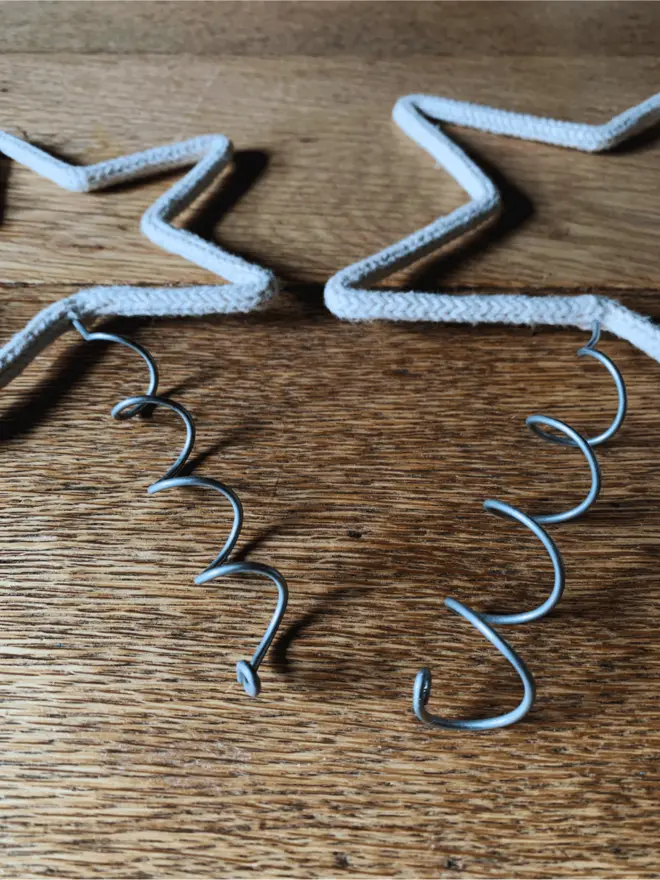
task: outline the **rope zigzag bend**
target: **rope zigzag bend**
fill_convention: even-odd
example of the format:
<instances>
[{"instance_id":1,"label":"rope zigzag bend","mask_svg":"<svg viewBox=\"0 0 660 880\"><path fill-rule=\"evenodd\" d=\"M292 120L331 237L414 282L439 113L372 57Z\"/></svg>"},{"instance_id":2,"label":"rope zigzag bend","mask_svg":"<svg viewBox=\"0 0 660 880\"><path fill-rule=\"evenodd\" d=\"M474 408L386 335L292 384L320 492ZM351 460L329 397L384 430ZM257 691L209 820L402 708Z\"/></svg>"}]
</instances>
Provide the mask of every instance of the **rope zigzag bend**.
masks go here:
<instances>
[{"instance_id":1,"label":"rope zigzag bend","mask_svg":"<svg viewBox=\"0 0 660 880\"><path fill-rule=\"evenodd\" d=\"M512 294L448 294L413 291L397 292L370 290L368 286L409 265L495 217L503 207L500 194L491 180L434 122L456 124L492 133L592 152L608 150L660 121L660 97L659 93L601 125L574 123L522 114L428 95L410 95L400 98L393 109L393 119L405 133L445 168L470 196L469 202L385 249L339 271L325 285L325 304L337 317L355 321L376 320L563 325L588 329L597 321L605 329L630 342L654 359L660 362L660 329L647 318L626 308L613 299L594 295L558 296L531 296Z\"/></svg>"},{"instance_id":2,"label":"rope zigzag bend","mask_svg":"<svg viewBox=\"0 0 660 880\"><path fill-rule=\"evenodd\" d=\"M0 387L9 383L52 341L72 326L72 321L109 316L185 317L248 312L260 307L277 293L277 282L272 272L232 254L186 230L173 227L170 222L193 202L230 163L233 149L231 141L223 135L210 134L86 166L74 166L9 133L0 131L0 152L66 189L76 192L90 192L130 180L196 163L190 171L146 210L141 221L141 232L163 250L180 256L228 280L230 284L166 288L155 288L118 285L89 287L52 304L40 312L0 350Z\"/></svg>"}]
</instances>

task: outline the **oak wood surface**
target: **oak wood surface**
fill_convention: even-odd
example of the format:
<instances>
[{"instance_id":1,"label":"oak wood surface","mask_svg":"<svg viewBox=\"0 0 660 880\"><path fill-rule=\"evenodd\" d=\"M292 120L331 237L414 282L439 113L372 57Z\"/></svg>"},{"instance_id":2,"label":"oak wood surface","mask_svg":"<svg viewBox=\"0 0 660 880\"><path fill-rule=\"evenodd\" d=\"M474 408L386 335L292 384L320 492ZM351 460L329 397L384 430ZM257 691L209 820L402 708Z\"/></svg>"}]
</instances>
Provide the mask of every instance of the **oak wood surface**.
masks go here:
<instances>
[{"instance_id":1,"label":"oak wood surface","mask_svg":"<svg viewBox=\"0 0 660 880\"><path fill-rule=\"evenodd\" d=\"M251 0L250 4L238 0L183 2L163 0L110 0L94 3L71 0L34 0L30 2L3 2L3 27L0 31L0 49L6 53L33 52L48 54L62 51L88 54L181 53L214 56L238 55L252 57L297 55L312 56L408 57L412 54L456 56L462 54L497 56L540 54L552 57L572 55L633 56L656 53L660 44L657 4L635 0L606 0L527 3L449 0L441 4L403 0L352 2L329 0L322 5L304 0Z\"/></svg>"},{"instance_id":2,"label":"oak wood surface","mask_svg":"<svg viewBox=\"0 0 660 880\"><path fill-rule=\"evenodd\" d=\"M631 411L622 431L601 454L604 495L584 520L552 529L567 564L567 594L554 615L537 624L505 632L536 674L539 696L529 719L514 728L479 736L424 729L409 710L413 678L423 664L435 672L431 710L457 716L504 711L519 699L519 684L503 658L441 604L447 594L485 610L529 607L547 594L550 567L532 538L481 510L482 499L495 496L533 512L568 505L586 489L585 463L572 451L548 447L525 432L525 415L542 411L594 432L614 411L613 389L599 367L574 358L585 336L574 330L342 324L322 309L322 285L331 273L461 203L460 189L392 125L389 116L395 97L413 89L579 120L600 121L657 91L659 64L653 51L655 4L568 4L556 14L543 4L310 4L113 4L2 4L1 124L68 158L88 162L211 130L229 134L238 149L234 170L184 218L187 226L276 269L285 289L280 301L264 314L204 321L115 322L112 326L147 345L160 363L162 388L194 412L198 429L196 473L225 481L240 493L247 515L239 555L278 566L290 582L291 600L284 625L263 668L263 694L251 702L234 681L233 665L255 647L274 605L273 591L259 582L226 579L199 588L191 582L224 542L230 514L216 498L182 490L148 498L145 489L171 462L182 440L181 425L166 413L124 424L109 419L111 404L143 387L140 365L116 347L91 346L66 334L2 393L0 468L3 646L0 656L0 876L14 877L455 876L494 877L659 877L660 617L659 365L611 336L602 342L628 379ZM660 318L658 143L653 135L611 155L591 156L451 128L504 189L507 211L489 232L396 279L435 289L604 292ZM91 195L70 194L3 159L0 312L5 339L42 306L89 283L204 283L210 274L160 252L138 234L139 215L173 178ZM225 5L244 41L193 51L190 21L216 29ZM326 15L335 23L316 50L299 35L323 29ZM387 61L394 25L407 34L405 47ZM480 13L472 53L464 5ZM596 34L589 54L579 25L590 16ZM556 30L534 51L539 22L552 21ZM365 19L370 5L370 29L358 40L350 17ZM434 54L428 32L456 33ZM275 40L285 12L292 37L283 47ZM136 39L151 21L153 45Z\"/></svg>"}]
</instances>

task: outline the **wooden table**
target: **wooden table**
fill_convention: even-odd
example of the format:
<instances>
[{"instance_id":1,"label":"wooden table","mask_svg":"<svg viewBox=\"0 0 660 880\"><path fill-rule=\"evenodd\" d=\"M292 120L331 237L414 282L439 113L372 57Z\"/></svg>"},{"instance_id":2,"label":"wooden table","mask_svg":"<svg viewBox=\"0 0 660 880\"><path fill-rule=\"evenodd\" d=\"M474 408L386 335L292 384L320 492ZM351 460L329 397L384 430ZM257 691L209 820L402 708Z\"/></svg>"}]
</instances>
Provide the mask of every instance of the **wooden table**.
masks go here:
<instances>
[{"instance_id":1,"label":"wooden table","mask_svg":"<svg viewBox=\"0 0 660 880\"><path fill-rule=\"evenodd\" d=\"M240 554L279 567L291 583L291 607L263 670L263 696L250 701L234 681L234 663L254 649L273 607L273 592L259 582L227 579L198 588L192 581L225 540L229 513L217 498L183 490L149 498L144 489L168 466L181 441L180 425L165 412L127 424L110 420L110 405L143 387L140 367L123 350L86 345L67 333L2 394L1 501L3 643L1 665L1 874L8 877L451 876L498 877L659 876L660 624L660 365L612 336L602 343L627 377L631 411L622 432L601 454L604 495L585 519L553 529L567 566L567 595L551 618L506 633L537 675L538 701L524 724L476 736L425 729L411 714L412 679L425 663L435 672L431 710L461 717L504 711L518 701L521 687L510 667L473 629L442 606L448 594L481 609L528 607L547 596L550 568L533 538L481 510L488 496L540 511L577 501L588 480L580 455L533 440L523 423L530 412L550 413L590 432L608 422L616 399L605 371L574 357L585 336L578 331L340 323L322 307L323 284L332 273L462 203L465 194L389 121L394 100L412 90L598 123L658 90L660 13L658 4L36 3L2 5L0 92L2 126L71 159L90 162L205 132L227 132L237 147L235 169L186 217L186 226L276 270L286 292L266 314L201 321L116 322L157 356L165 389L192 411L198 423L198 474L224 480L240 493L247 514ZM455 133L504 190L506 212L489 233L464 242L394 281L450 291L603 292L647 314L660 316L660 151L652 134L612 154L593 156L461 130ZM4 160L1 308L3 341L42 306L87 284L203 284L211 275L158 250L138 234L139 217L172 177L89 196L68 193Z\"/></svg>"}]
</instances>

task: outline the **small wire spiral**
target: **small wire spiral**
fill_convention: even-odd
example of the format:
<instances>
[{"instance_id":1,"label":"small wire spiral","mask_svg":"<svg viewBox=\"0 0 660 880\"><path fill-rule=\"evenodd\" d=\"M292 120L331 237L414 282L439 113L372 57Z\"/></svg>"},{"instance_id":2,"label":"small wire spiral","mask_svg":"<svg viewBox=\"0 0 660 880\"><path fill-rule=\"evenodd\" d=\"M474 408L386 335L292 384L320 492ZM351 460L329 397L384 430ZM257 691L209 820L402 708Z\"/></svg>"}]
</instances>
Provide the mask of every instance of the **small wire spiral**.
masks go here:
<instances>
[{"instance_id":1,"label":"small wire spiral","mask_svg":"<svg viewBox=\"0 0 660 880\"><path fill-rule=\"evenodd\" d=\"M146 394L128 397L117 403L110 412L113 418L123 420L132 418L150 407L162 407L176 413L183 421L186 431L186 437L180 453L164 476L149 486L147 492L151 495L169 489L190 487L211 489L220 493L229 501L233 512L233 523L229 534L220 552L201 574L194 577L195 584L202 585L221 577L239 574L246 574L266 578L274 583L278 594L276 607L264 635L250 660L240 660L236 665L237 680L251 698L258 696L262 688L258 670L274 638L286 611L288 600L288 585L281 573L273 567L259 563L240 561L230 562L229 558L239 538L243 522L243 509L239 498L231 488L214 479L189 475L180 477L181 471L191 455L195 440L195 424L190 412L182 405L172 400L157 395L159 376L157 365L149 352L137 343L116 334L87 330L77 316L71 316L71 323L87 342L108 342L117 343L137 353L146 363L149 373L149 382Z\"/></svg>"},{"instance_id":2,"label":"small wire spiral","mask_svg":"<svg viewBox=\"0 0 660 880\"><path fill-rule=\"evenodd\" d=\"M431 694L432 677L429 668L422 668L416 676L413 691L413 711L419 720L432 727L466 730L488 730L508 726L521 720L532 709L536 692L532 674L520 656L494 629L492 625L518 625L542 619L553 610L563 595L565 584L565 574L563 560L555 543L543 526L571 521L584 514L597 499L601 488L601 472L593 448L609 440L620 428L626 415L627 399L625 384L620 372L611 359L596 349L600 336L600 325L596 322L589 342L576 353L580 357L587 356L595 359L607 369L613 379L618 395L617 413L606 431L587 439L565 422L547 416L536 414L528 417L525 422L532 432L552 443L577 448L583 453L590 470L591 486L584 500L574 507L559 513L530 516L513 506L493 499L485 500L484 507L487 511L523 525L537 537L544 547L553 565L554 581L548 598L537 607L528 611L513 613L479 614L452 598L445 599L445 605L469 621L509 662L520 676L524 691L523 699L515 709L502 715L473 720L447 719L430 713L426 708Z\"/></svg>"}]
</instances>

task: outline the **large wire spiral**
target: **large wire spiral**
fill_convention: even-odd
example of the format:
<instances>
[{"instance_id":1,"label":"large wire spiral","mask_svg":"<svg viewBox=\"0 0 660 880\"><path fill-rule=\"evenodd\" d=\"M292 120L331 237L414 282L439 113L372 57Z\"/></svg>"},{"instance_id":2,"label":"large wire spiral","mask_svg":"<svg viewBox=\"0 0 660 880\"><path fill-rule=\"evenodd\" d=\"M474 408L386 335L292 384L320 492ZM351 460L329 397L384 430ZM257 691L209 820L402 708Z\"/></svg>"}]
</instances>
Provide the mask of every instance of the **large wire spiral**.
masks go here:
<instances>
[{"instance_id":1,"label":"large wire spiral","mask_svg":"<svg viewBox=\"0 0 660 880\"><path fill-rule=\"evenodd\" d=\"M543 526L570 521L584 514L597 499L601 486L600 468L592 448L610 439L620 428L625 417L627 406L626 388L620 372L611 359L596 349L600 336L600 325L595 323L590 341L576 353L580 357L587 356L595 359L607 369L614 381L618 397L617 412L609 428L594 437L586 438L565 422L551 417L536 414L528 417L525 422L533 433L552 443L578 448L583 454L590 468L591 486L583 501L571 509L557 513L529 516L514 506L492 499L485 500L484 507L487 511L523 525L537 537L546 550L553 566L554 582L548 598L536 608L516 613L480 614L452 598L445 598L446 606L469 621L511 664L522 681L524 693L522 701L515 709L505 714L481 719L448 719L429 713L427 706L431 693L432 678L430 669L424 668L417 673L413 690L413 710L418 719L430 726L464 730L486 730L504 727L520 721L532 708L536 693L534 679L525 662L504 638L494 629L492 625L515 625L540 620L552 611L562 597L565 583L565 573L561 555L555 543Z\"/></svg>"},{"instance_id":2,"label":"large wire spiral","mask_svg":"<svg viewBox=\"0 0 660 880\"><path fill-rule=\"evenodd\" d=\"M114 406L111 413L114 418L123 420L132 418L149 407L162 407L176 413L183 421L186 431L186 437L181 452L162 478L150 485L146 491L152 495L165 490L179 488L202 488L217 491L229 501L233 512L233 523L229 534L220 552L213 560L194 580L196 584L201 585L225 576L246 574L269 579L275 585L278 595L276 607L262 639L250 660L240 660L236 665L237 679L249 696L256 697L260 693L261 683L258 670L276 634L286 610L288 599L288 587L285 579L277 569L260 563L241 561L230 562L229 558L239 538L243 522L243 509L239 498L231 488L214 479L180 474L191 454L195 439L195 425L191 414L183 405L157 394L159 375L156 363L150 353L140 345L120 335L104 332L88 331L77 317L71 315L71 322L86 342L108 342L117 343L134 351L144 360L149 372L149 383L146 394L125 398Z\"/></svg>"}]
</instances>

